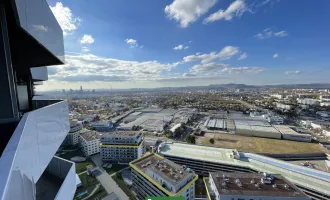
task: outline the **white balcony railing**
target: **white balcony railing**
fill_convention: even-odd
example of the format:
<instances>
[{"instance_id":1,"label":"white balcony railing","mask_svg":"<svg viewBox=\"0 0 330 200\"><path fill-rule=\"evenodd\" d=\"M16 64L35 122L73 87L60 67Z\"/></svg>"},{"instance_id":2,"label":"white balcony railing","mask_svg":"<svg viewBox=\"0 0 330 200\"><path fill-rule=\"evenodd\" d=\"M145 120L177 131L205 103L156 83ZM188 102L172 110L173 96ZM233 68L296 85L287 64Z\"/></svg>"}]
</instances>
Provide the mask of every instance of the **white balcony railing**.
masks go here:
<instances>
[{"instance_id":1,"label":"white balcony railing","mask_svg":"<svg viewBox=\"0 0 330 200\"><path fill-rule=\"evenodd\" d=\"M25 113L15 130L0 159L0 200L9 200L14 199L27 200L34 199L36 189L35 184L43 173L52 159L54 155L65 138L70 129L68 115L68 104L65 100L36 110L31 112Z\"/></svg>"}]
</instances>

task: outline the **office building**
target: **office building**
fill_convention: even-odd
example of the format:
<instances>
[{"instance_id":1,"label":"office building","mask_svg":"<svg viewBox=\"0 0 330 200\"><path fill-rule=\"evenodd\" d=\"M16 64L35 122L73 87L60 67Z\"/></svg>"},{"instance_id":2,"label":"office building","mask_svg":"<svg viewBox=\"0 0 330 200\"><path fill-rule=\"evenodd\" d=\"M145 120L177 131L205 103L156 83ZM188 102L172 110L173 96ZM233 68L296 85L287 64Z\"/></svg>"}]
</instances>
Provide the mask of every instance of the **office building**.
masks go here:
<instances>
[{"instance_id":1,"label":"office building","mask_svg":"<svg viewBox=\"0 0 330 200\"><path fill-rule=\"evenodd\" d=\"M99 150L100 138L102 134L95 131L89 131L81 134L80 133L79 140L79 146L82 151L86 157L88 157L94 154L99 153Z\"/></svg>"},{"instance_id":2,"label":"office building","mask_svg":"<svg viewBox=\"0 0 330 200\"><path fill-rule=\"evenodd\" d=\"M113 123L110 121L99 121L101 122L92 123L90 126L95 130L101 132L106 132L111 131L113 127Z\"/></svg>"},{"instance_id":3,"label":"office building","mask_svg":"<svg viewBox=\"0 0 330 200\"><path fill-rule=\"evenodd\" d=\"M284 161L252 153L237 152L236 150L210 147L178 143L163 143L159 145L158 153L168 159L180 165L185 165L200 175L204 176L208 176L210 172L215 172L219 171L226 172L248 172L250 173L265 172L273 174L279 174L286 178L299 188L306 194L314 199L322 200L326 199L330 199L330 174L314 169L292 164Z\"/></svg>"},{"instance_id":4,"label":"office building","mask_svg":"<svg viewBox=\"0 0 330 200\"><path fill-rule=\"evenodd\" d=\"M207 189L207 194L209 199L220 200L257 200L261 199L266 200L282 200L286 199L297 200L309 200L311 199L298 188L293 184L280 175L271 174L265 173L258 174L248 173L237 173L215 172L211 172L208 178L204 178L204 182Z\"/></svg>"},{"instance_id":5,"label":"office building","mask_svg":"<svg viewBox=\"0 0 330 200\"><path fill-rule=\"evenodd\" d=\"M108 162L122 164L127 164L132 161L141 157L145 150L143 134L140 132L130 131L126 132L121 132L103 133L100 139L100 150L101 158L103 162Z\"/></svg>"},{"instance_id":6,"label":"office building","mask_svg":"<svg viewBox=\"0 0 330 200\"><path fill-rule=\"evenodd\" d=\"M1 102L0 123L1 129L0 152L0 200L46 200L73 199L76 188L75 169L74 163L55 156L56 152L64 140L70 128L69 123L68 101L44 98L36 98L34 87L38 87L35 82L48 81L47 66L64 64L64 54L63 33L49 6L45 0L34 1L30 0L1 0L0 5L0 72Z\"/></svg>"},{"instance_id":7,"label":"office building","mask_svg":"<svg viewBox=\"0 0 330 200\"><path fill-rule=\"evenodd\" d=\"M188 168L184 165L179 165L156 154L150 154L146 156L131 162L130 165L132 169L132 188L135 194L137 199L142 200L149 196L167 196L171 197L176 196L182 196L186 200L193 200L195 197L195 181L199 178L192 170Z\"/></svg>"}]
</instances>

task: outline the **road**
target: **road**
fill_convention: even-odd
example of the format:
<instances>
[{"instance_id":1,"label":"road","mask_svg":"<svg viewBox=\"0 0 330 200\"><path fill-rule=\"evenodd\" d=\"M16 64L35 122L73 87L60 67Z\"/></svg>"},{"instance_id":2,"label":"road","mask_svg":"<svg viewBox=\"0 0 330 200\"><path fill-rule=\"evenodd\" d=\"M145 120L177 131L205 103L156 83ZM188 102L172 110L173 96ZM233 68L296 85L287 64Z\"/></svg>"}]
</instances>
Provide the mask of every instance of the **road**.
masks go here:
<instances>
[{"instance_id":1,"label":"road","mask_svg":"<svg viewBox=\"0 0 330 200\"><path fill-rule=\"evenodd\" d=\"M129 200L129 198L122 190L117 184L106 171L102 167L102 162L100 156L100 154L96 154L96 155L91 156L91 159L95 165L99 167L101 172L101 175L97 176L96 178L101 184L107 192L109 194L111 194L113 191L120 199L121 200Z\"/></svg>"},{"instance_id":2,"label":"road","mask_svg":"<svg viewBox=\"0 0 330 200\"><path fill-rule=\"evenodd\" d=\"M96 179L100 182L107 192L109 194L113 192L121 199L119 200L129 200L129 198L122 190L117 184L106 171L103 171L101 175L97 176Z\"/></svg>"},{"instance_id":3,"label":"road","mask_svg":"<svg viewBox=\"0 0 330 200\"><path fill-rule=\"evenodd\" d=\"M97 184L96 186L90 194L86 197L81 200L88 200L89 198L89 197L93 196L96 191L97 191L100 186L100 184Z\"/></svg>"}]
</instances>

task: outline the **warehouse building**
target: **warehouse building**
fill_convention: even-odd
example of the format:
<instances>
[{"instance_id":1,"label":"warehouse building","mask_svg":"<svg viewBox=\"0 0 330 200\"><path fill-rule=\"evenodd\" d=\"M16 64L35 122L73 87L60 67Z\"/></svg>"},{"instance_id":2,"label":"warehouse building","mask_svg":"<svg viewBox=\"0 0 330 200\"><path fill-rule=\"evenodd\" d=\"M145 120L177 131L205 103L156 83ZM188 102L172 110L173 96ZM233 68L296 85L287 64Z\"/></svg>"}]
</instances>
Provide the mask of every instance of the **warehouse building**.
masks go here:
<instances>
[{"instance_id":1,"label":"warehouse building","mask_svg":"<svg viewBox=\"0 0 330 200\"><path fill-rule=\"evenodd\" d=\"M130 131L128 132L103 133L100 139L100 146L99 144L100 150L101 158L103 162L108 162L122 164L127 164L132 161L139 158L143 155L144 151L144 140L142 132L136 132Z\"/></svg>"},{"instance_id":2,"label":"warehouse building","mask_svg":"<svg viewBox=\"0 0 330 200\"><path fill-rule=\"evenodd\" d=\"M295 131L292 127L283 125L275 125L277 126L273 126L282 134L282 139L289 140L298 141L307 142L311 142L312 140L312 136L308 134L299 133Z\"/></svg>"},{"instance_id":3,"label":"warehouse building","mask_svg":"<svg viewBox=\"0 0 330 200\"><path fill-rule=\"evenodd\" d=\"M185 200L195 200L195 181L199 178L192 170L188 168L184 165L179 165L171 161L156 154L149 154L149 155L131 162L130 165L132 169L132 188L135 194L137 199L143 200L148 196L167 196L172 197L179 196L184 197Z\"/></svg>"},{"instance_id":4,"label":"warehouse building","mask_svg":"<svg viewBox=\"0 0 330 200\"><path fill-rule=\"evenodd\" d=\"M210 199L219 200L232 200L249 199L278 200L282 200L286 199L295 200L309 200L311 199L298 188L288 180L280 175L276 175L265 173L261 174L245 173L236 173L216 172L212 172L209 174L209 178L204 178L204 182L207 189L207 194Z\"/></svg>"},{"instance_id":5,"label":"warehouse building","mask_svg":"<svg viewBox=\"0 0 330 200\"><path fill-rule=\"evenodd\" d=\"M219 171L224 172L247 172L252 173L261 172L265 172L273 174L280 174L299 188L306 194L314 199L321 200L330 200L330 177L329 173L293 164L280 160L256 154L239 152L237 157L237 151L233 149L227 149L210 147L178 143L163 143L159 145L158 153L168 159L180 165L185 165L200 175L205 176L209 176L209 172L215 172Z\"/></svg>"},{"instance_id":6,"label":"warehouse building","mask_svg":"<svg viewBox=\"0 0 330 200\"><path fill-rule=\"evenodd\" d=\"M204 125L207 129L212 130L226 130L227 128L226 120L223 119L211 118L207 120L206 121Z\"/></svg>"},{"instance_id":7,"label":"warehouse building","mask_svg":"<svg viewBox=\"0 0 330 200\"><path fill-rule=\"evenodd\" d=\"M268 138L281 139L281 133L273 127L267 122L263 121L247 120L234 120L236 128L236 134L239 135L247 136L260 137Z\"/></svg>"}]
</instances>

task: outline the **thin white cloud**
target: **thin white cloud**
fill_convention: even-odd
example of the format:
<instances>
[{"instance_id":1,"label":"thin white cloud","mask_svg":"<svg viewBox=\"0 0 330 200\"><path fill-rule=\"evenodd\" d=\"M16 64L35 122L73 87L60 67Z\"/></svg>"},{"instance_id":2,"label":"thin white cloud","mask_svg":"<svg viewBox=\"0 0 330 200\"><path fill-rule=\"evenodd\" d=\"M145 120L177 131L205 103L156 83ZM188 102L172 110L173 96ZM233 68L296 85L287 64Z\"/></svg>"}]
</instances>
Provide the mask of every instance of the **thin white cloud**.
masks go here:
<instances>
[{"instance_id":1,"label":"thin white cloud","mask_svg":"<svg viewBox=\"0 0 330 200\"><path fill-rule=\"evenodd\" d=\"M288 33L285 31L282 31L274 33L274 36L280 37L284 37L288 36Z\"/></svg>"},{"instance_id":2,"label":"thin white cloud","mask_svg":"<svg viewBox=\"0 0 330 200\"><path fill-rule=\"evenodd\" d=\"M94 39L92 35L84 34L81 40L80 41L81 44L90 44L94 43L95 40Z\"/></svg>"},{"instance_id":3,"label":"thin white cloud","mask_svg":"<svg viewBox=\"0 0 330 200\"><path fill-rule=\"evenodd\" d=\"M277 58L279 55L278 54L274 54L273 57L273 58Z\"/></svg>"},{"instance_id":4,"label":"thin white cloud","mask_svg":"<svg viewBox=\"0 0 330 200\"><path fill-rule=\"evenodd\" d=\"M185 50L189 48L189 46L184 46L183 44L179 44L179 45L174 47L173 50Z\"/></svg>"},{"instance_id":5,"label":"thin white cloud","mask_svg":"<svg viewBox=\"0 0 330 200\"><path fill-rule=\"evenodd\" d=\"M90 78L86 78L86 81L97 81L98 78L100 82L101 81L130 81L151 80L155 80L160 78L163 71L169 71L177 65L177 63L169 63L165 64L154 61L147 61L141 62L124 60L109 58L102 57L91 54L73 54L71 55L66 55L66 64L64 65L55 66L57 73L51 76L50 75L50 79L61 81L68 81L72 82L79 81L83 81L83 78L90 76L93 76Z\"/></svg>"},{"instance_id":6,"label":"thin white cloud","mask_svg":"<svg viewBox=\"0 0 330 200\"><path fill-rule=\"evenodd\" d=\"M166 6L165 8L165 12L167 16L169 19L173 19L178 22L179 22L180 26L180 27L185 28L196 21L198 18L207 13L209 9L215 5L216 1L217 0L174 0L171 4Z\"/></svg>"},{"instance_id":7,"label":"thin white cloud","mask_svg":"<svg viewBox=\"0 0 330 200\"><path fill-rule=\"evenodd\" d=\"M211 63L196 65L193 66L190 70L191 73L201 73L209 71L215 70L229 66L227 65L229 64L225 64L221 63L219 64L211 62Z\"/></svg>"},{"instance_id":8,"label":"thin white cloud","mask_svg":"<svg viewBox=\"0 0 330 200\"><path fill-rule=\"evenodd\" d=\"M299 70L295 70L297 71L285 71L284 74L287 75L295 75L300 74L303 72Z\"/></svg>"},{"instance_id":9,"label":"thin white cloud","mask_svg":"<svg viewBox=\"0 0 330 200\"><path fill-rule=\"evenodd\" d=\"M196 74L190 73L185 73L184 72L183 77L196 77Z\"/></svg>"},{"instance_id":10,"label":"thin white cloud","mask_svg":"<svg viewBox=\"0 0 330 200\"><path fill-rule=\"evenodd\" d=\"M49 28L48 30L48 27L41 25L33 25L33 27L32 25L33 29L37 31L48 32Z\"/></svg>"},{"instance_id":11,"label":"thin white cloud","mask_svg":"<svg viewBox=\"0 0 330 200\"><path fill-rule=\"evenodd\" d=\"M126 39L125 41L130 47L131 48L137 48L135 47L143 48L143 45L139 46L138 42L136 41L138 40L132 39Z\"/></svg>"},{"instance_id":12,"label":"thin white cloud","mask_svg":"<svg viewBox=\"0 0 330 200\"><path fill-rule=\"evenodd\" d=\"M237 0L233 2L232 2L226 10L221 9L214 13L213 13L207 17L204 21L204 23L215 22L213 21L223 20L227 20L227 21L231 20L235 17L239 17L243 15L248 9L248 8L244 1L242 0Z\"/></svg>"},{"instance_id":13,"label":"thin white cloud","mask_svg":"<svg viewBox=\"0 0 330 200\"><path fill-rule=\"evenodd\" d=\"M238 60L242 60L247 58L248 56L245 52L239 56Z\"/></svg>"},{"instance_id":14,"label":"thin white cloud","mask_svg":"<svg viewBox=\"0 0 330 200\"><path fill-rule=\"evenodd\" d=\"M72 13L71 9L67 7L64 7L62 3L58 1L54 7L50 6L50 8L57 20L59 24L63 31L64 36L68 35L73 34L76 29L78 29L79 26L82 21L79 17L75 17Z\"/></svg>"},{"instance_id":15,"label":"thin white cloud","mask_svg":"<svg viewBox=\"0 0 330 200\"><path fill-rule=\"evenodd\" d=\"M243 73L247 73L258 74L265 71L265 69L260 67L239 67L235 68L225 68L221 70L222 73L226 72L231 74L232 73L240 74Z\"/></svg>"},{"instance_id":16,"label":"thin white cloud","mask_svg":"<svg viewBox=\"0 0 330 200\"><path fill-rule=\"evenodd\" d=\"M208 63L212 61L217 59L220 60L225 60L229 59L240 52L239 47L229 46L225 46L220 52L216 53L217 52L212 52L208 54L204 54L196 53L197 54L187 56L183 58L183 62L190 62L197 61L201 61L202 64Z\"/></svg>"},{"instance_id":17,"label":"thin white cloud","mask_svg":"<svg viewBox=\"0 0 330 200\"><path fill-rule=\"evenodd\" d=\"M254 36L255 37L259 39L265 39L273 37L284 37L288 36L288 33L285 31L274 32L269 28L266 29L259 33Z\"/></svg>"},{"instance_id":18,"label":"thin white cloud","mask_svg":"<svg viewBox=\"0 0 330 200\"><path fill-rule=\"evenodd\" d=\"M82 53L83 52L89 52L90 50L88 47L84 46L81 48Z\"/></svg>"}]
</instances>

